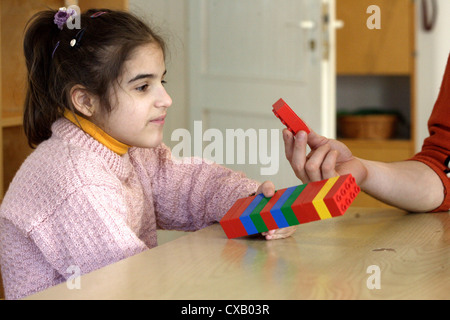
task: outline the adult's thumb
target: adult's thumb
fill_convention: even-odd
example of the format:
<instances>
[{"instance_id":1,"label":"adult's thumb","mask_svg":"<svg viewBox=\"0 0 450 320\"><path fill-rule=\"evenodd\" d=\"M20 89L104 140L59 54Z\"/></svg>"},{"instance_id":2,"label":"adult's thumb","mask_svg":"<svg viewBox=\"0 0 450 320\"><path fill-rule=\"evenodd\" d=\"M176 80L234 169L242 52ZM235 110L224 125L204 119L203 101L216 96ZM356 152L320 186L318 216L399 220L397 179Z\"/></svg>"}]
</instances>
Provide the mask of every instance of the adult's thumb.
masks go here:
<instances>
[{"instance_id":1,"label":"adult's thumb","mask_svg":"<svg viewBox=\"0 0 450 320\"><path fill-rule=\"evenodd\" d=\"M315 131L311 130L310 134L308 134L308 138L307 142L309 146L311 149L315 149L325 144L329 141L327 138L316 133Z\"/></svg>"}]
</instances>

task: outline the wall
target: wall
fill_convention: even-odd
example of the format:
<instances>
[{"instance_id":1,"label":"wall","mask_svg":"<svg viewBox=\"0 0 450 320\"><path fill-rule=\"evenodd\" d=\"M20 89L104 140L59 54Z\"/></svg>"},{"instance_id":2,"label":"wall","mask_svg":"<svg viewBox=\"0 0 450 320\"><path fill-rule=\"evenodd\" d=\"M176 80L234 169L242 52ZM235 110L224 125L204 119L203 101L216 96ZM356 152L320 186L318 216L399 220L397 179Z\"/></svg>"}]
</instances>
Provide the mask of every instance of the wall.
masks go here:
<instances>
[{"instance_id":1,"label":"wall","mask_svg":"<svg viewBox=\"0 0 450 320\"><path fill-rule=\"evenodd\" d=\"M168 54L166 58L166 67L167 71L166 82L167 80L166 88L173 101L173 105L168 111L168 119L164 127L164 142L170 147L172 147L170 137L172 132L178 128L188 128L188 116L187 105L188 101L187 72L187 35L186 24L187 9L185 0L129 0L129 7L130 11L147 21L154 29L158 33L166 40L168 47Z\"/></svg>"},{"instance_id":2,"label":"wall","mask_svg":"<svg viewBox=\"0 0 450 320\"><path fill-rule=\"evenodd\" d=\"M450 50L450 36L448 32L450 28L450 0L437 0L439 10L437 23L435 29L431 32L426 32L422 30L421 12L421 1L416 0L417 4L417 51L417 73L416 90L417 94L416 137L416 149L420 150L424 139L428 136L427 121L430 115L439 92L440 87L444 71Z\"/></svg>"},{"instance_id":3,"label":"wall","mask_svg":"<svg viewBox=\"0 0 450 320\"><path fill-rule=\"evenodd\" d=\"M186 0L129 0L130 10L146 18L150 23L164 28L162 33L168 36L170 49L170 56L168 60L168 81L167 88L174 101L169 113L169 120L165 127L165 142L170 145L170 133L177 128L188 128L187 112L188 90L186 67L186 47L188 40L186 29ZM417 110L415 117L416 127L416 149L420 150L423 141L428 135L427 122L438 94L444 70L450 50L450 37L447 32L450 28L450 19L446 19L450 14L450 0L437 0L439 11L436 27L432 32L426 32L422 30L421 11L421 0L415 0L417 5L417 34L416 38L417 54L417 71L416 92L417 98L416 102Z\"/></svg>"}]
</instances>

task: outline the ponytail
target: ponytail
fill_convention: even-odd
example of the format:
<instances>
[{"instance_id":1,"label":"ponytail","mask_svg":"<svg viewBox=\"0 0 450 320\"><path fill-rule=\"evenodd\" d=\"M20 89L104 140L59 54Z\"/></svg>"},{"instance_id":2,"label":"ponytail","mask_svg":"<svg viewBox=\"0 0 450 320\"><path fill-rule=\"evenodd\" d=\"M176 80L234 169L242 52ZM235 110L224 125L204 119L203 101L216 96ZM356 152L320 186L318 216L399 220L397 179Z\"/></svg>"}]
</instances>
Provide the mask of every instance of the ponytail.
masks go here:
<instances>
[{"instance_id":1,"label":"ponytail","mask_svg":"<svg viewBox=\"0 0 450 320\"><path fill-rule=\"evenodd\" d=\"M49 87L51 80L51 72L52 54L58 33L58 28L53 22L53 18L55 11L48 10L35 14L28 23L28 27L24 39L24 50L26 66L28 71L27 82L28 86L25 99L23 120L25 133L28 139L28 143L32 147L47 139L51 136L51 126L54 121L60 117L61 112L58 108L58 103L50 93Z\"/></svg>"}]
</instances>

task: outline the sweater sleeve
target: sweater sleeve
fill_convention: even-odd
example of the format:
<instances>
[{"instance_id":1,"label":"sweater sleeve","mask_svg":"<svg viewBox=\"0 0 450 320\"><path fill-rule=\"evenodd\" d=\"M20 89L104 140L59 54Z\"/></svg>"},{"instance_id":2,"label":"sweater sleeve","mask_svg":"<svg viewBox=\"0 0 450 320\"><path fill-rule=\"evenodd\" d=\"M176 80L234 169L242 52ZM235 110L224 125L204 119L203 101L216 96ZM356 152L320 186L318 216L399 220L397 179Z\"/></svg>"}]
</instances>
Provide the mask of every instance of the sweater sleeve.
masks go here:
<instances>
[{"instance_id":1,"label":"sweater sleeve","mask_svg":"<svg viewBox=\"0 0 450 320\"><path fill-rule=\"evenodd\" d=\"M425 139L421 151L410 160L419 161L427 165L437 173L443 183L444 189L444 202L433 212L448 211L450 207L450 170L449 166L450 158L450 75L450 55L438 97L428 123L429 137Z\"/></svg>"},{"instance_id":2,"label":"sweater sleeve","mask_svg":"<svg viewBox=\"0 0 450 320\"><path fill-rule=\"evenodd\" d=\"M53 269L47 262L39 249L25 233L8 220L0 218L0 245L1 267L5 296L7 300L19 299L51 286L56 285L65 279Z\"/></svg>"},{"instance_id":3,"label":"sweater sleeve","mask_svg":"<svg viewBox=\"0 0 450 320\"><path fill-rule=\"evenodd\" d=\"M117 194L100 186L89 185L69 196L57 209L53 214L37 225L29 232L29 236L39 249L47 262L51 265L52 269L59 273L65 279L72 275L68 267L76 268L82 275L143 251L148 248L128 226L126 220L126 210Z\"/></svg>"},{"instance_id":4,"label":"sweater sleeve","mask_svg":"<svg viewBox=\"0 0 450 320\"><path fill-rule=\"evenodd\" d=\"M203 159L193 158L186 158L181 160L173 159L169 148L164 146L155 149L157 160L147 164L147 169L151 171L153 192L157 222L159 227L163 229L172 229L190 231L198 230L220 220L234 203L238 199L249 195L257 190L259 183L246 177L243 173L234 171L219 165L207 162Z\"/></svg>"},{"instance_id":5,"label":"sweater sleeve","mask_svg":"<svg viewBox=\"0 0 450 320\"><path fill-rule=\"evenodd\" d=\"M106 186L86 185L71 194L55 208L53 212L40 221L34 220L32 225L28 224L24 225L19 221L12 222L4 218L0 218L0 251L2 272L6 297L10 299L18 299L64 281L78 273L82 275L143 251L148 248L128 226L126 219L127 214L125 205L113 188L104 188Z\"/></svg>"}]
</instances>

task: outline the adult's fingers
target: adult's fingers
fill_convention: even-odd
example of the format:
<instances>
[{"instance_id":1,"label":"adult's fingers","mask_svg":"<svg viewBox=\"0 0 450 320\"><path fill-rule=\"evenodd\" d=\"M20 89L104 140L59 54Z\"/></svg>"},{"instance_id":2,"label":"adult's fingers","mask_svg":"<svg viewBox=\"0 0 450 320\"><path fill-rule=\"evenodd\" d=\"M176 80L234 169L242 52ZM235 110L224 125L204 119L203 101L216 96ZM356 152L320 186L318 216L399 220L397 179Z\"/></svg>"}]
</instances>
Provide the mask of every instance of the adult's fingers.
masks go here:
<instances>
[{"instance_id":1,"label":"adult's fingers","mask_svg":"<svg viewBox=\"0 0 450 320\"><path fill-rule=\"evenodd\" d=\"M293 135L288 129L284 129L283 132L283 137L285 148L285 155L288 161L291 162L291 158L292 158L295 140Z\"/></svg>"},{"instance_id":2,"label":"adult's fingers","mask_svg":"<svg viewBox=\"0 0 450 320\"><path fill-rule=\"evenodd\" d=\"M296 136L294 140L293 145L291 148L291 155L288 159L294 172L299 179L303 181L308 178L305 170L305 166L307 159L307 135L305 131L300 131Z\"/></svg>"},{"instance_id":3,"label":"adult's fingers","mask_svg":"<svg viewBox=\"0 0 450 320\"><path fill-rule=\"evenodd\" d=\"M305 165L305 170L310 182L313 181L318 181L323 180L322 173L322 167L327 155L330 151L331 148L329 144L324 144L311 152L308 156L308 159Z\"/></svg>"},{"instance_id":4,"label":"adult's fingers","mask_svg":"<svg viewBox=\"0 0 450 320\"><path fill-rule=\"evenodd\" d=\"M322 164L321 169L322 179L329 179L338 175L337 171L336 170L336 164L338 155L338 151L336 150L330 150L325 157Z\"/></svg>"},{"instance_id":5,"label":"adult's fingers","mask_svg":"<svg viewBox=\"0 0 450 320\"><path fill-rule=\"evenodd\" d=\"M311 130L310 134L308 134L308 145L310 146L311 150L314 150L328 143L330 141L327 138L316 133L315 131Z\"/></svg>"}]
</instances>

